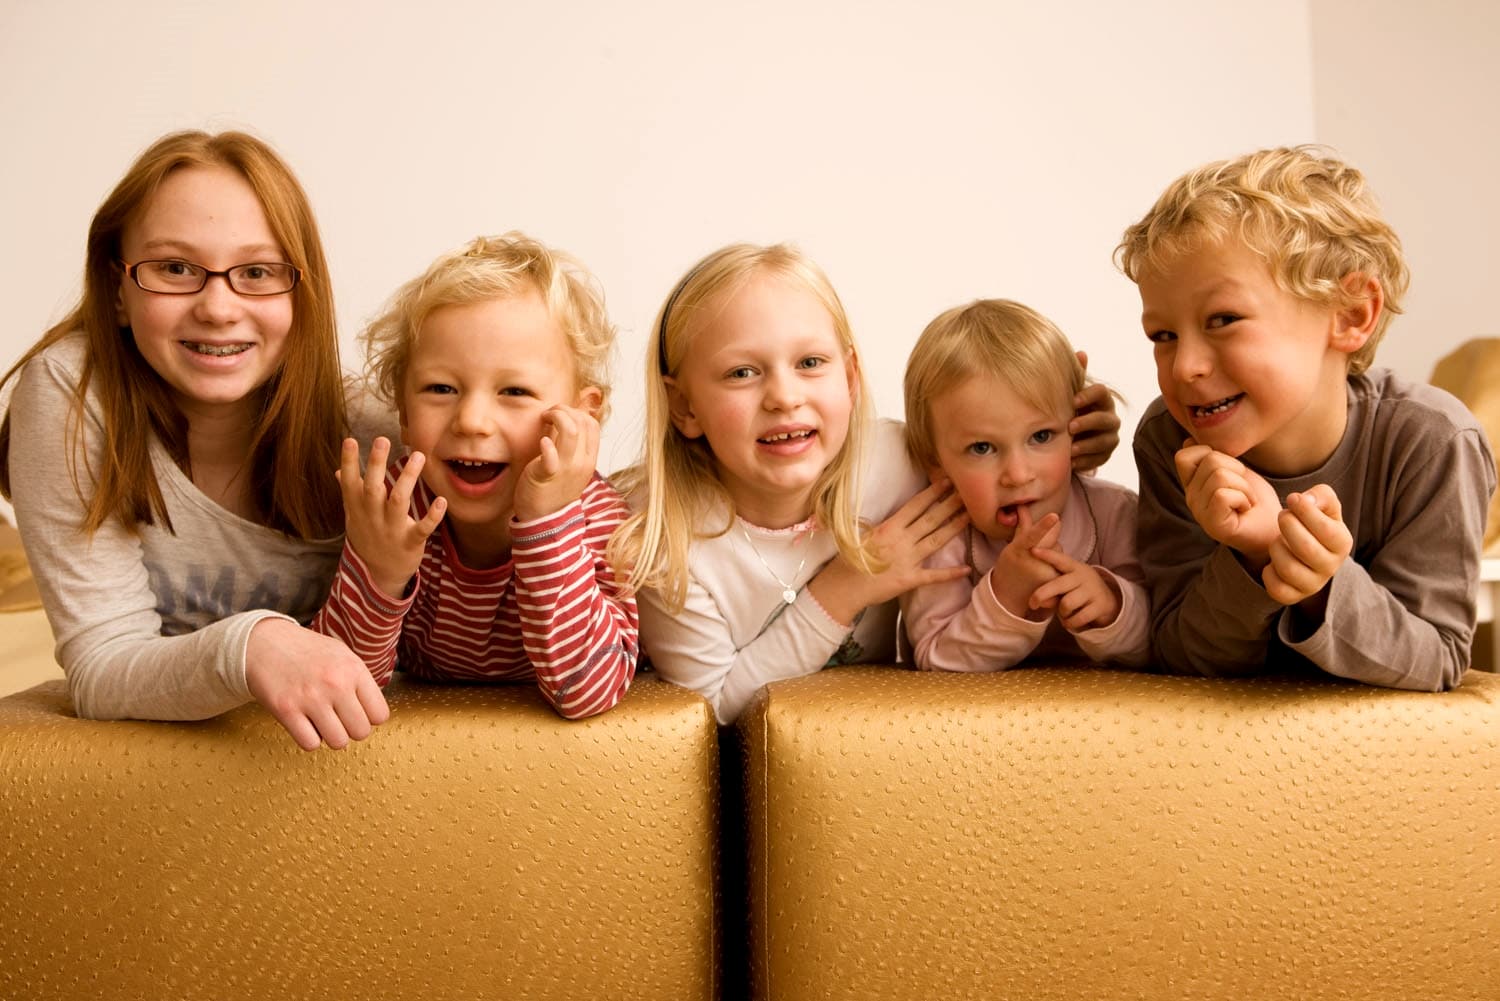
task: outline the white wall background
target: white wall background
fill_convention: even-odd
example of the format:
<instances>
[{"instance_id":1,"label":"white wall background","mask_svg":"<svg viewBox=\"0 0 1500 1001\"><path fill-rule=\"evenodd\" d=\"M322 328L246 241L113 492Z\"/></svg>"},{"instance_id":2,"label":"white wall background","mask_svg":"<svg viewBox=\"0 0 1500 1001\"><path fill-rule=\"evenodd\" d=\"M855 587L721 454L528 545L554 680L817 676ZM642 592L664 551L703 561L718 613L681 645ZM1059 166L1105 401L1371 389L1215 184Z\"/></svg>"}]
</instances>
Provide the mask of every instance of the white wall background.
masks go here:
<instances>
[{"instance_id":1,"label":"white wall background","mask_svg":"<svg viewBox=\"0 0 1500 1001\"><path fill-rule=\"evenodd\" d=\"M1416 378L1428 378L1437 360L1464 341L1479 336L1500 337L1500 318L1491 299L1500 280L1500 184L1496 181L1500 157L1500 4L1482 0L1445 0L1417 5L1397 0L1314 0L1312 7L1317 135L1319 140L1337 147L1365 172L1404 243L1413 277L1404 315L1390 328L1377 356L1378 362Z\"/></svg>"},{"instance_id":2,"label":"white wall background","mask_svg":"<svg viewBox=\"0 0 1500 1001\"><path fill-rule=\"evenodd\" d=\"M645 335L660 301L690 262L726 241L793 239L825 266L853 316L882 414L901 416L900 375L915 335L940 309L982 295L1017 297L1053 317L1093 359L1093 371L1127 395L1126 431L1156 391L1134 289L1111 265L1114 243L1171 178L1197 163L1272 144L1347 137L1348 153L1368 162L1424 276L1444 271L1457 225L1493 253L1494 191L1485 227L1467 210L1456 219L1424 217L1425 189L1494 175L1493 112L1465 96L1470 115L1450 122L1427 107L1432 71L1493 99L1495 70L1478 68L1481 49L1495 50L1496 19L1455 1L1407 9L1390 1L1364 27L1363 47L1384 51L1373 66L1335 37L1366 4L1348 0L1264 0L1252 6L1184 0L1026 2L676 2L540 4L457 0L419 12L411 4L265 1L254 5L0 0L0 302L0 362L8 366L77 297L87 221L132 158L162 132L185 127L250 129L277 146L301 176L319 216L332 265L348 367L361 364L353 337L390 291L440 252L476 234L520 228L580 256L602 280L620 333L615 405L600 465L613 470L632 460L638 444ZM1419 314L1456 293L1433 280L1390 336L1422 330L1427 354L1479 331L1433 325ZM1481 158L1453 158L1445 150L1476 125L1491 132ZM1105 473L1134 484L1133 460L1124 446ZM1403 356L1420 378L1431 365ZM1374 79L1383 97L1365 100Z\"/></svg>"}]
</instances>

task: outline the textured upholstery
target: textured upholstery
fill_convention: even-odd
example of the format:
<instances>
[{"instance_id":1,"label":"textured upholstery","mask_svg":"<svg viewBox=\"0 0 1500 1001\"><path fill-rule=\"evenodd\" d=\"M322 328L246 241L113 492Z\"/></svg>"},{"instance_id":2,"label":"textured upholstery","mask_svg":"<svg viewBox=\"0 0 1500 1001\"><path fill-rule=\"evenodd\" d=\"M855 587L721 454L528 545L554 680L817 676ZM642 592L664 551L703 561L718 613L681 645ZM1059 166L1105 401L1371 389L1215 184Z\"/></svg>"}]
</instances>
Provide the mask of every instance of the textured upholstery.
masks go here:
<instances>
[{"instance_id":1,"label":"textured upholstery","mask_svg":"<svg viewBox=\"0 0 1500 1001\"><path fill-rule=\"evenodd\" d=\"M1201 680L1049 667L982 676L940 676L882 669L839 669L772 685L740 722L746 762L754 997L769 999L1229 999L1467 999L1500 997L1500 676L1471 673L1461 690L1442 695L1402 693L1320 679Z\"/></svg>"},{"instance_id":2,"label":"textured upholstery","mask_svg":"<svg viewBox=\"0 0 1500 1001\"><path fill-rule=\"evenodd\" d=\"M325 998L708 999L718 991L715 932L716 729L703 699L651 678L641 678L621 706L593 720L567 723L527 688L391 686L392 721L347 752L301 753L268 714L252 705L200 723L94 722L71 717L63 683L46 683L0 702L0 998L280 999Z\"/></svg>"}]
</instances>

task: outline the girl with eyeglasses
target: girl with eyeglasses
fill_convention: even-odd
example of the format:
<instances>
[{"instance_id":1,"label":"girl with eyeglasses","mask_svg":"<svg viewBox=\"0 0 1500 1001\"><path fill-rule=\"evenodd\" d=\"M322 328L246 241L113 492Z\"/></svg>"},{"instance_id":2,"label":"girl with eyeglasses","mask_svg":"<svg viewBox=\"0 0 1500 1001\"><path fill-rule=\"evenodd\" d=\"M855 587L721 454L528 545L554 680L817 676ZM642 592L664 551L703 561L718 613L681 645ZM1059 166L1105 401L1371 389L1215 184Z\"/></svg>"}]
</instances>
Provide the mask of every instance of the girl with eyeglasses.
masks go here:
<instances>
[{"instance_id":1,"label":"girl with eyeglasses","mask_svg":"<svg viewBox=\"0 0 1500 1001\"><path fill-rule=\"evenodd\" d=\"M351 428L339 358L328 269L308 199L286 164L265 143L242 133L181 132L163 137L140 156L96 212L88 234L83 294L73 310L26 352L0 383L16 381L0 431L0 490L9 496L54 635L76 712L86 718L202 719L254 699L263 703L305 750L362 739L389 716L385 699L362 662L341 642L303 627L322 604L340 555L343 515L336 470L343 436L373 437L360 414Z\"/></svg>"}]
</instances>

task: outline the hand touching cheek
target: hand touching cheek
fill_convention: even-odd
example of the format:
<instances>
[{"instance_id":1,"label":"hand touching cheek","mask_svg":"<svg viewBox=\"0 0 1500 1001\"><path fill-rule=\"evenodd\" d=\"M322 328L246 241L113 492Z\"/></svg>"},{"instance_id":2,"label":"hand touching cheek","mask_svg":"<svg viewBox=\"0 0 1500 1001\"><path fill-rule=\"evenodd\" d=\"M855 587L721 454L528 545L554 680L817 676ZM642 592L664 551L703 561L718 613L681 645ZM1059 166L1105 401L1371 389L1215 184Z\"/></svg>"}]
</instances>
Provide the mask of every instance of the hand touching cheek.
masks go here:
<instances>
[{"instance_id":1,"label":"hand touching cheek","mask_svg":"<svg viewBox=\"0 0 1500 1001\"><path fill-rule=\"evenodd\" d=\"M527 464L517 485L514 503L514 514L518 521L530 521L556 512L580 497L596 471L601 429L598 420L587 410L558 404L547 410L543 417L539 454Z\"/></svg>"}]
</instances>

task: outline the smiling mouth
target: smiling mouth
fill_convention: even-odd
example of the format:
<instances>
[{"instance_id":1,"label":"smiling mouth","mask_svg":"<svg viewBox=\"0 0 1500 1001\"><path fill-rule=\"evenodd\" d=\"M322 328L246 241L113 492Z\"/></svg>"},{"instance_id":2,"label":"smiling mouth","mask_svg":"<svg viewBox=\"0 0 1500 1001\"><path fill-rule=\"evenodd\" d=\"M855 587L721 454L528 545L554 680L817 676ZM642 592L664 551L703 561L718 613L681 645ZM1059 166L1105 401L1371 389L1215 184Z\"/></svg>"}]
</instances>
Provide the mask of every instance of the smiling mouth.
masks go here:
<instances>
[{"instance_id":1,"label":"smiling mouth","mask_svg":"<svg viewBox=\"0 0 1500 1001\"><path fill-rule=\"evenodd\" d=\"M459 459L451 459L444 462L457 479L470 484L478 485L490 482L500 476L509 464L496 462L487 462Z\"/></svg>"},{"instance_id":2,"label":"smiling mouth","mask_svg":"<svg viewBox=\"0 0 1500 1001\"><path fill-rule=\"evenodd\" d=\"M1189 410L1193 417L1197 419L1208 418L1227 411L1242 399L1244 394L1237 394L1202 406L1190 405Z\"/></svg>"},{"instance_id":3,"label":"smiling mouth","mask_svg":"<svg viewBox=\"0 0 1500 1001\"><path fill-rule=\"evenodd\" d=\"M766 436L757 439L758 442L766 444L777 444L790 441L804 440L815 435L816 431L812 429L802 430L803 431L785 432Z\"/></svg>"},{"instance_id":4,"label":"smiling mouth","mask_svg":"<svg viewBox=\"0 0 1500 1001\"><path fill-rule=\"evenodd\" d=\"M211 344L200 342L182 341L179 343L196 353L213 357L225 357L239 354L249 350L252 345L243 343L233 344Z\"/></svg>"}]
</instances>

